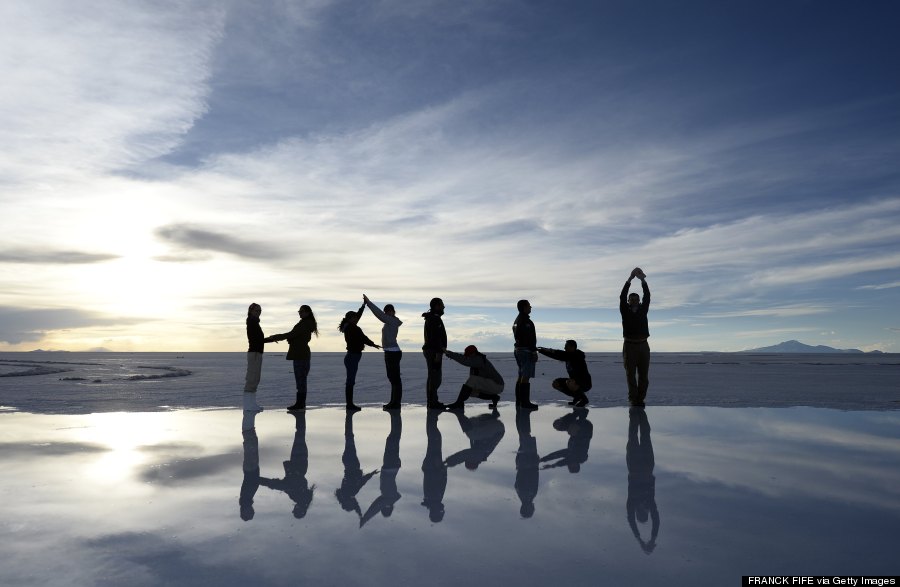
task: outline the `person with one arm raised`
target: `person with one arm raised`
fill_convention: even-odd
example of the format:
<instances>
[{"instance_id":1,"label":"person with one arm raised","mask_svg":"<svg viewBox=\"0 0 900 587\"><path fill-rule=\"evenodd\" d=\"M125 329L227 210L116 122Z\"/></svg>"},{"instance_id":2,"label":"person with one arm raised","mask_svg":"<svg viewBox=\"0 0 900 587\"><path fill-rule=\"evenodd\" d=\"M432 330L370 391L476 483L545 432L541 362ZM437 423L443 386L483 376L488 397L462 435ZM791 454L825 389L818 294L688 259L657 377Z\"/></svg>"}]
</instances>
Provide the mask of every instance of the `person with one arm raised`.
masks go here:
<instances>
[{"instance_id":1,"label":"person with one arm raised","mask_svg":"<svg viewBox=\"0 0 900 587\"><path fill-rule=\"evenodd\" d=\"M363 298L365 304L377 319L383 323L382 331L381 344L384 354L385 366L387 377L391 385L391 392L389 402L382 407L386 410L401 408L402 392L402 382L400 368L400 364L402 357L402 351L399 346L397 340L399 328L403 323L396 315L395 307L391 304L386 304L383 310L379 309L364 293Z\"/></svg>"}]
</instances>

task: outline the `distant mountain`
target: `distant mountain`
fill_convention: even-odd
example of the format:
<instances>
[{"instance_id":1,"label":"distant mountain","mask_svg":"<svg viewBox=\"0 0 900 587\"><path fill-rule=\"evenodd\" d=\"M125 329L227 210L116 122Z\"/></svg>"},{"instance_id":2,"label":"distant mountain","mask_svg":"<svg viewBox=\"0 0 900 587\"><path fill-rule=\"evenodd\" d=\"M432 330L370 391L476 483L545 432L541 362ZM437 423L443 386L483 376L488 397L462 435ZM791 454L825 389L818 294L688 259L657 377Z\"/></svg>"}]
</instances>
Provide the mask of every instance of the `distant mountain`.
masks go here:
<instances>
[{"instance_id":1,"label":"distant mountain","mask_svg":"<svg viewBox=\"0 0 900 587\"><path fill-rule=\"evenodd\" d=\"M756 348L743 351L742 352L775 353L862 353L865 352L858 349L838 349L823 345L819 345L815 346L807 345L796 340L789 340L772 346Z\"/></svg>"}]
</instances>

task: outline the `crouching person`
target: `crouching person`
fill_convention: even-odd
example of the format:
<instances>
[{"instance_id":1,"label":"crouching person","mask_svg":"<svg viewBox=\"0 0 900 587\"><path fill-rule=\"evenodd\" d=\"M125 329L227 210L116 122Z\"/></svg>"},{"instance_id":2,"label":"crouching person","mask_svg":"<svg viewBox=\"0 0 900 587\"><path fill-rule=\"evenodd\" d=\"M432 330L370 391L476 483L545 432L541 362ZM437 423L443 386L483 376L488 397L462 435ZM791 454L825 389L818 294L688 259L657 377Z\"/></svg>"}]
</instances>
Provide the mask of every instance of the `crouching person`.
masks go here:
<instances>
[{"instance_id":1,"label":"crouching person","mask_svg":"<svg viewBox=\"0 0 900 587\"><path fill-rule=\"evenodd\" d=\"M580 408L588 405L588 399L585 393L593 387L591 377L586 364L585 355L582 351L577 349L577 343L573 340L566 340L564 350L560 350L538 347L538 352L553 359L565 362L568 378L556 378L552 384L553 388L574 399L570 404Z\"/></svg>"},{"instance_id":2,"label":"crouching person","mask_svg":"<svg viewBox=\"0 0 900 587\"><path fill-rule=\"evenodd\" d=\"M499 399L504 387L504 382L502 377L484 354L480 353L474 345L470 345L465 348L463 355L447 350L443 351L446 356L462 365L470 367L470 375L466 382L461 388L457 400L446 408L456 410L464 408L464 402L473 395L481 399L490 400L490 409L496 409Z\"/></svg>"}]
</instances>

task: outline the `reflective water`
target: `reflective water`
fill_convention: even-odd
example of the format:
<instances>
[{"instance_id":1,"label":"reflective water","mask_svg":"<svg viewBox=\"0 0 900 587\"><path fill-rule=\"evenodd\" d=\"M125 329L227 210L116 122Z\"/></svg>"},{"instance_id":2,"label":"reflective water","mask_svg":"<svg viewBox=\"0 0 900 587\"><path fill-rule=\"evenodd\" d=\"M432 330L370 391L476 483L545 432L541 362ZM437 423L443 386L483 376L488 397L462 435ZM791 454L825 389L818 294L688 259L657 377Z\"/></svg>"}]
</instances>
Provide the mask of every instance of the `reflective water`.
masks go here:
<instances>
[{"instance_id":1,"label":"reflective water","mask_svg":"<svg viewBox=\"0 0 900 587\"><path fill-rule=\"evenodd\" d=\"M429 413L417 406L392 414L368 408L350 418L338 408L319 408L297 417L269 410L252 419L235 410L188 410L167 412L52 415L0 412L0 510L4 539L0 544L0 585L276 585L417 584L616 585L738 585L741 575L897 574L897 531L900 521L900 412L843 412L820 409L653 407L644 411L615 408L580 410L547 405L531 415L503 405L498 415L475 403L462 415Z\"/></svg>"}]
</instances>

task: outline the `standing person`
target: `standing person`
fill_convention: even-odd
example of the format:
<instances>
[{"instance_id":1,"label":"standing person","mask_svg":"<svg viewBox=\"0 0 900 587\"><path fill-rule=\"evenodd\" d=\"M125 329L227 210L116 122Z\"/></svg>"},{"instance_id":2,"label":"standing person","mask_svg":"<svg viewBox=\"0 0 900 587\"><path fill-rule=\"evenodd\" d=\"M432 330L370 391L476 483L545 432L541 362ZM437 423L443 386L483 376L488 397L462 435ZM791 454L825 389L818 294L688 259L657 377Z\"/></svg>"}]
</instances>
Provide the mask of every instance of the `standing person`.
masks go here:
<instances>
[{"instance_id":1,"label":"standing person","mask_svg":"<svg viewBox=\"0 0 900 587\"><path fill-rule=\"evenodd\" d=\"M518 368L518 375L515 392L516 402L516 407L532 410L537 410L538 406L530 402L530 384L529 379L534 377L537 358L536 333L534 324L530 318L531 308L529 301L524 299L517 302L518 315L513 324L512 329L514 336L514 354Z\"/></svg>"},{"instance_id":2,"label":"standing person","mask_svg":"<svg viewBox=\"0 0 900 587\"><path fill-rule=\"evenodd\" d=\"M648 377L650 360L650 350L648 342L649 334L648 320L647 316L650 304L650 291L646 281L646 274L637 266L631 273L620 294L620 312L622 320L624 342L623 347L623 360L628 386L628 399L632 406L643 407L649 383ZM640 280L643 292L643 301L637 293L628 293L632 280L636 277Z\"/></svg>"},{"instance_id":3,"label":"standing person","mask_svg":"<svg viewBox=\"0 0 900 587\"><path fill-rule=\"evenodd\" d=\"M567 340L563 350L550 349L542 347L537 348L539 353L557 360L565 362L568 378L556 378L552 384L553 388L574 399L570 404L579 407L585 407L588 403L586 392L592 388L592 380L586 364L585 354L577 348L577 342L573 340Z\"/></svg>"},{"instance_id":4,"label":"standing person","mask_svg":"<svg viewBox=\"0 0 900 587\"><path fill-rule=\"evenodd\" d=\"M295 404L287 407L288 411L305 410L307 393L307 377L310 369L311 355L309 344L313 333L318 337L317 323L311 308L307 305L301 305L298 311L300 319L290 332L267 337L263 342L276 342L287 339L289 346L286 360L292 360L297 391Z\"/></svg>"},{"instance_id":5,"label":"standing person","mask_svg":"<svg viewBox=\"0 0 900 587\"><path fill-rule=\"evenodd\" d=\"M348 311L337 329L344 335L347 352L344 359L344 363L346 371L345 394L346 410L357 411L362 409L353 403L353 393L358 366L364 349L366 345L376 348L381 348L369 339L358 326L358 322L365 309L365 303L356 312Z\"/></svg>"},{"instance_id":6,"label":"standing person","mask_svg":"<svg viewBox=\"0 0 900 587\"><path fill-rule=\"evenodd\" d=\"M402 352L397 342L398 331L403 322L396 315L393 304L386 304L382 312L364 293L363 298L366 305L375 316L379 320L384 324L381 339L387 377L391 385L391 393L389 402L382 407L387 410L400 408L402 396L402 383L400 369L400 364L402 356Z\"/></svg>"},{"instance_id":7,"label":"standing person","mask_svg":"<svg viewBox=\"0 0 900 587\"><path fill-rule=\"evenodd\" d=\"M259 412L264 409L256 402L257 388L260 380L265 337L260 325L261 305L252 302L249 307L246 322L246 329L248 342L247 365L243 398L243 410Z\"/></svg>"},{"instance_id":8,"label":"standing person","mask_svg":"<svg viewBox=\"0 0 900 587\"><path fill-rule=\"evenodd\" d=\"M479 398L490 400L490 409L496 409L504 384L503 378L484 354L480 353L474 345L470 345L465 348L463 355L445 349L444 354L458 363L470 368L470 376L462 386L456 401L446 407L451 410L463 409L465 400L474 395Z\"/></svg>"},{"instance_id":9,"label":"standing person","mask_svg":"<svg viewBox=\"0 0 900 587\"><path fill-rule=\"evenodd\" d=\"M447 336L441 317L444 313L445 306L441 298L432 298L429 311L422 314L424 321L424 343L422 349L427 365L426 398L428 409L445 409L445 405L439 401L437 391L442 381L442 364L443 352L447 346Z\"/></svg>"}]
</instances>

